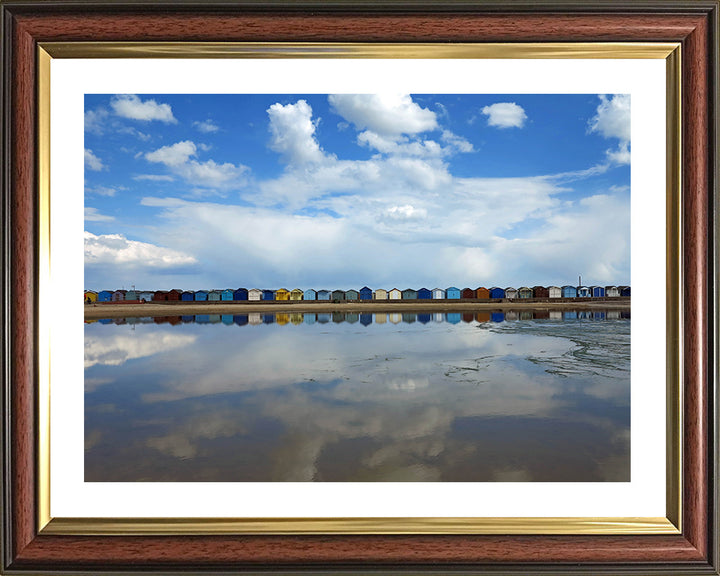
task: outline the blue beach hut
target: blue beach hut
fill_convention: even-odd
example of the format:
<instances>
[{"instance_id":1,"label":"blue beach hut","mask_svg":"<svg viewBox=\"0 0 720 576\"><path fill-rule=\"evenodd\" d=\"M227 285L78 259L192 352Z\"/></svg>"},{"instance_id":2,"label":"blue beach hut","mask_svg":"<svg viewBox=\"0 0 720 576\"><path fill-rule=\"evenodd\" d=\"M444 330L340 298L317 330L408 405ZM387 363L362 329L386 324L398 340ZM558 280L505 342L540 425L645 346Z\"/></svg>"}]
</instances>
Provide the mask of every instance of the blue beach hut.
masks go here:
<instances>
[{"instance_id":1,"label":"blue beach hut","mask_svg":"<svg viewBox=\"0 0 720 576\"><path fill-rule=\"evenodd\" d=\"M208 301L220 301L222 297L222 291L218 290L212 290L208 292L208 296L207 297Z\"/></svg>"},{"instance_id":2,"label":"blue beach hut","mask_svg":"<svg viewBox=\"0 0 720 576\"><path fill-rule=\"evenodd\" d=\"M328 290L318 290L317 293L317 300L322 301L329 301L331 298L332 293Z\"/></svg>"},{"instance_id":3,"label":"blue beach hut","mask_svg":"<svg viewBox=\"0 0 720 576\"><path fill-rule=\"evenodd\" d=\"M194 292L190 291L183 291L181 295L181 301L194 301Z\"/></svg>"},{"instance_id":4,"label":"blue beach hut","mask_svg":"<svg viewBox=\"0 0 720 576\"><path fill-rule=\"evenodd\" d=\"M108 302L112 300L112 297L113 291L103 290L98 293L97 301L100 302Z\"/></svg>"},{"instance_id":5,"label":"blue beach hut","mask_svg":"<svg viewBox=\"0 0 720 576\"><path fill-rule=\"evenodd\" d=\"M631 295L631 287L629 286L624 286L620 287L620 296L625 297L630 297Z\"/></svg>"},{"instance_id":6,"label":"blue beach hut","mask_svg":"<svg viewBox=\"0 0 720 576\"><path fill-rule=\"evenodd\" d=\"M561 293L563 298L576 298L577 296L577 288L574 286L566 285L561 288Z\"/></svg>"},{"instance_id":7,"label":"blue beach hut","mask_svg":"<svg viewBox=\"0 0 720 576\"><path fill-rule=\"evenodd\" d=\"M233 300L240 301L247 301L249 296L248 294L248 290L244 288L240 288L236 290L235 290L233 294Z\"/></svg>"},{"instance_id":8,"label":"blue beach hut","mask_svg":"<svg viewBox=\"0 0 720 576\"><path fill-rule=\"evenodd\" d=\"M357 301L359 298L359 292L351 289L352 290L347 290L345 293L345 299L349 301Z\"/></svg>"},{"instance_id":9,"label":"blue beach hut","mask_svg":"<svg viewBox=\"0 0 720 576\"><path fill-rule=\"evenodd\" d=\"M450 287L446 289L446 298L449 299L454 299L458 300L461 299L461 290L458 288L454 287Z\"/></svg>"},{"instance_id":10,"label":"blue beach hut","mask_svg":"<svg viewBox=\"0 0 720 576\"><path fill-rule=\"evenodd\" d=\"M402 291L402 300L416 300L418 297L418 292L412 289L406 289Z\"/></svg>"},{"instance_id":11,"label":"blue beach hut","mask_svg":"<svg viewBox=\"0 0 720 576\"><path fill-rule=\"evenodd\" d=\"M195 291L194 296L194 300L197 301L207 301L208 297L208 292L203 290L198 290L200 291Z\"/></svg>"},{"instance_id":12,"label":"blue beach hut","mask_svg":"<svg viewBox=\"0 0 720 576\"><path fill-rule=\"evenodd\" d=\"M305 301L310 300L314 301L317 300L317 293L318 292L313 289L309 289L305 291L304 290L303 297Z\"/></svg>"},{"instance_id":13,"label":"blue beach hut","mask_svg":"<svg viewBox=\"0 0 720 576\"><path fill-rule=\"evenodd\" d=\"M372 291L373 290L366 286L359 290L359 299L362 300L372 300Z\"/></svg>"},{"instance_id":14,"label":"blue beach hut","mask_svg":"<svg viewBox=\"0 0 720 576\"><path fill-rule=\"evenodd\" d=\"M334 290L331 294L332 300L343 301L345 300L345 292L342 290Z\"/></svg>"},{"instance_id":15,"label":"blue beach hut","mask_svg":"<svg viewBox=\"0 0 720 576\"><path fill-rule=\"evenodd\" d=\"M580 298L586 298L591 296L590 288L586 286L578 286L577 289L577 297Z\"/></svg>"},{"instance_id":16,"label":"blue beach hut","mask_svg":"<svg viewBox=\"0 0 720 576\"><path fill-rule=\"evenodd\" d=\"M505 290L499 287L493 287L489 289L490 294L490 298L493 299L501 299L505 298Z\"/></svg>"},{"instance_id":17,"label":"blue beach hut","mask_svg":"<svg viewBox=\"0 0 720 576\"><path fill-rule=\"evenodd\" d=\"M591 286L590 288L592 297L596 298L597 297L604 297L605 295L605 288L601 286Z\"/></svg>"},{"instance_id":18,"label":"blue beach hut","mask_svg":"<svg viewBox=\"0 0 720 576\"><path fill-rule=\"evenodd\" d=\"M231 289L226 289L222 291L221 296L221 300L224 301L233 301L234 297L234 291Z\"/></svg>"},{"instance_id":19,"label":"blue beach hut","mask_svg":"<svg viewBox=\"0 0 720 576\"><path fill-rule=\"evenodd\" d=\"M426 288L422 288L417 291L417 299L432 299L432 291Z\"/></svg>"},{"instance_id":20,"label":"blue beach hut","mask_svg":"<svg viewBox=\"0 0 720 576\"><path fill-rule=\"evenodd\" d=\"M271 301L275 300L275 295L273 291L271 290L263 290L262 293L262 300L267 301Z\"/></svg>"}]
</instances>

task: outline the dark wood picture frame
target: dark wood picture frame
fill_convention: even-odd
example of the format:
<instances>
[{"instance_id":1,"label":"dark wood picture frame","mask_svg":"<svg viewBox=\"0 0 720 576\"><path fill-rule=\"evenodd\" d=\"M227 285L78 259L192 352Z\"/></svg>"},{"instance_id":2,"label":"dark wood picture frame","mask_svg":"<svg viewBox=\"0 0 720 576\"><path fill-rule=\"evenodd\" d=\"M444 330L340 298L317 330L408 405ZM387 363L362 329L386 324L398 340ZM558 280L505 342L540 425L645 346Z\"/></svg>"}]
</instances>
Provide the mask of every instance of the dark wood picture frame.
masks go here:
<instances>
[{"instance_id":1,"label":"dark wood picture frame","mask_svg":"<svg viewBox=\"0 0 720 576\"><path fill-rule=\"evenodd\" d=\"M2 572L9 574L86 572L241 573L508 573L719 574L717 460L717 244L718 0L685 0L583 3L548 0L529 2L335 2L211 0L207 2L140 0L0 0L2 24L2 168L2 379ZM682 532L676 535L351 535L79 536L42 534L37 528L37 261L37 52L39 43L84 41L385 42L678 42L682 44L682 317L683 449Z\"/></svg>"}]
</instances>

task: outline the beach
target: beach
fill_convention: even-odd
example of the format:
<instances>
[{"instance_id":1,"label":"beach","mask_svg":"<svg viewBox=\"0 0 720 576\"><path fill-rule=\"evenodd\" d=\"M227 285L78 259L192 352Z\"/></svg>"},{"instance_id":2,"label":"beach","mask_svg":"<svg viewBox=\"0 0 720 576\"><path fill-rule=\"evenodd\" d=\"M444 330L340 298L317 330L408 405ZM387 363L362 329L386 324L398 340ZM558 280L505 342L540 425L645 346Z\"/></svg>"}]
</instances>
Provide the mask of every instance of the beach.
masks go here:
<instances>
[{"instance_id":1,"label":"beach","mask_svg":"<svg viewBox=\"0 0 720 576\"><path fill-rule=\"evenodd\" d=\"M328 301L229 301L189 302L177 301L134 303L97 303L84 305L84 319L213 314L245 314L255 312L290 313L297 312L315 312L319 313L336 312L438 312L528 310L617 310L630 308L630 298L626 297L600 299L565 299L517 301L439 301L435 300L357 301L334 302Z\"/></svg>"}]
</instances>

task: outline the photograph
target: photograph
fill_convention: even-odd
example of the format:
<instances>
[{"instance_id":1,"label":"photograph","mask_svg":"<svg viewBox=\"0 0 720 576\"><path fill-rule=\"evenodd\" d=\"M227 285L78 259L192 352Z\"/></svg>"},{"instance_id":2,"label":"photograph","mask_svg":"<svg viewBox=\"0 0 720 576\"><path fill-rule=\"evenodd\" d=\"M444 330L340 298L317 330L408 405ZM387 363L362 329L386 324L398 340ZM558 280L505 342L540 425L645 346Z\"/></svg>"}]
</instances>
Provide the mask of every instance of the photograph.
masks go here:
<instances>
[{"instance_id":1,"label":"photograph","mask_svg":"<svg viewBox=\"0 0 720 576\"><path fill-rule=\"evenodd\" d=\"M631 98L629 94L84 94L84 427L85 482L630 482L630 251Z\"/></svg>"}]
</instances>

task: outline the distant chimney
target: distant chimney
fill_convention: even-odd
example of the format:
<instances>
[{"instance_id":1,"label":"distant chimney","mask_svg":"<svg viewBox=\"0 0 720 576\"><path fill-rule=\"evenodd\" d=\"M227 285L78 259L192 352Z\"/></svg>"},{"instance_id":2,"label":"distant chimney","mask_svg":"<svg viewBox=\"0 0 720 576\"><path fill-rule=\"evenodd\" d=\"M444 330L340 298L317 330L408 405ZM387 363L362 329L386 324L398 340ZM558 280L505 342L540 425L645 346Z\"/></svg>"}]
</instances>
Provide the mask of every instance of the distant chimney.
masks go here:
<instances>
[{"instance_id":1,"label":"distant chimney","mask_svg":"<svg viewBox=\"0 0 720 576\"><path fill-rule=\"evenodd\" d=\"M579 275L579 277L578 286L582 286L582 282L581 275Z\"/></svg>"}]
</instances>

